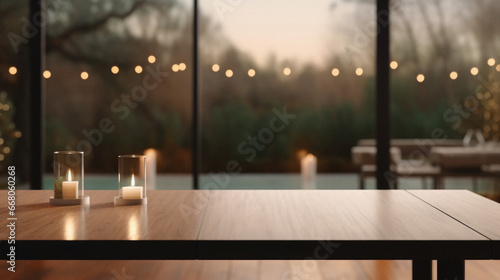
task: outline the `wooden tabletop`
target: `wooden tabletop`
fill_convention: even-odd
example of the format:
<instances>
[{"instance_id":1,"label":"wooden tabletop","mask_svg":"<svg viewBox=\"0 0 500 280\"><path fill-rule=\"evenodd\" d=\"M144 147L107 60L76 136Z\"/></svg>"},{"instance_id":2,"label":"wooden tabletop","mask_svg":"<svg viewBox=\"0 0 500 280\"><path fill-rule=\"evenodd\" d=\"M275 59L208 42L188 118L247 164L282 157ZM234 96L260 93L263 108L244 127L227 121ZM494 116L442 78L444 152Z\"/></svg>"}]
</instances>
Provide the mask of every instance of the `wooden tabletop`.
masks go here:
<instances>
[{"instance_id":1,"label":"wooden tabletop","mask_svg":"<svg viewBox=\"0 0 500 280\"><path fill-rule=\"evenodd\" d=\"M480 233L492 241L494 248L493 252L494 254L493 258L500 259L500 204L479 195L475 195L469 191L465 190L457 190L453 191L441 190L436 190L432 192L417 190L411 190L408 192L421 199L434 207L456 219L468 227Z\"/></svg>"},{"instance_id":2,"label":"wooden tabletop","mask_svg":"<svg viewBox=\"0 0 500 280\"><path fill-rule=\"evenodd\" d=\"M444 259L448 258L481 259L499 258L500 222L500 205L467 191L349 190L227 190L205 191L148 191L148 205L115 207L112 202L117 191L85 191L91 198L90 206L51 206L48 202L53 191L33 191L16 192L16 244L20 253L17 259L304 259L308 258L347 259ZM7 192L0 191L0 220L7 221ZM0 230L0 240L7 240L8 230L4 225ZM0 241L0 247L6 248L6 241Z\"/></svg>"},{"instance_id":3,"label":"wooden tabletop","mask_svg":"<svg viewBox=\"0 0 500 280\"><path fill-rule=\"evenodd\" d=\"M139 205L115 207L113 203L114 196L118 195L118 191L86 191L85 195L90 196L90 203L89 207L79 206L54 206L49 204L49 197L53 195L53 191L47 190L36 190L24 191L16 191L16 242L25 241L27 251L37 254L33 258L43 259L43 256L56 255L60 258L69 257L73 252L66 252L67 246L73 246L83 259L87 251L111 246L112 250L103 253L103 256L108 254L110 259L130 259L130 252L134 252L133 258L148 259L150 252L158 251L158 256L169 258L191 259L195 258L195 243L201 225L203 209L209 196L209 191L154 191L148 192L148 205L143 206ZM1 213L0 220L7 221L7 191L0 191L0 200ZM0 240L7 240L7 227L0 226ZM125 241L138 240L133 244Z\"/></svg>"}]
</instances>

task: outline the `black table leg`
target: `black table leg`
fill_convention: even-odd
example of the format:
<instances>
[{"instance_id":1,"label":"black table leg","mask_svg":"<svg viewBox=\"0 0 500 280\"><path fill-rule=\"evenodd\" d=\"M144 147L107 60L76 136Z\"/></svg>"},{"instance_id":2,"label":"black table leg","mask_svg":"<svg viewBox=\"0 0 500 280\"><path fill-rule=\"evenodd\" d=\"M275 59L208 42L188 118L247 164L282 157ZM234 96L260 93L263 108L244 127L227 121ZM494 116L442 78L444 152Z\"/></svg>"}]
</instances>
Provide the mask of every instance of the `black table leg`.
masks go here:
<instances>
[{"instance_id":1,"label":"black table leg","mask_svg":"<svg viewBox=\"0 0 500 280\"><path fill-rule=\"evenodd\" d=\"M415 280L432 280L432 260L413 260L412 263L412 279Z\"/></svg>"},{"instance_id":2,"label":"black table leg","mask_svg":"<svg viewBox=\"0 0 500 280\"><path fill-rule=\"evenodd\" d=\"M438 280L464 280L465 278L465 261L463 260L438 260L438 265L437 269L438 273Z\"/></svg>"}]
</instances>

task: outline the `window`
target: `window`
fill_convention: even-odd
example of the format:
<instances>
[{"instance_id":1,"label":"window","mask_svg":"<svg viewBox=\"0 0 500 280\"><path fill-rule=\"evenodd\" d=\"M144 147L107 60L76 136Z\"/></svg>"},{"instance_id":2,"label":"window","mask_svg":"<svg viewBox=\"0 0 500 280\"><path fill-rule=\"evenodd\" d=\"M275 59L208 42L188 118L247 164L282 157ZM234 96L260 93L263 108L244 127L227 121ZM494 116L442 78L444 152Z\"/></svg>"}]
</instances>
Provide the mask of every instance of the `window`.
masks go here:
<instances>
[{"instance_id":1,"label":"window","mask_svg":"<svg viewBox=\"0 0 500 280\"><path fill-rule=\"evenodd\" d=\"M0 127L0 173L6 176L8 166L13 165L16 169L17 187L26 186L30 175L31 163L29 155L29 129L30 125L29 106L29 86L30 76L28 38L33 34L40 31L38 29L29 27L28 13L29 1L3 1L0 5L1 20L0 37L0 47L2 51L0 55ZM7 181L0 183L0 188L6 188Z\"/></svg>"},{"instance_id":2,"label":"window","mask_svg":"<svg viewBox=\"0 0 500 280\"><path fill-rule=\"evenodd\" d=\"M358 188L357 168L352 164L351 149L361 138L374 138L375 100L375 2L317 1L311 3L299 1L201 1L202 23L200 50L201 55L202 137L202 188L299 188L303 185L300 176L300 158L309 153L316 155L319 173L316 182L318 188L332 188L333 179L341 188Z\"/></svg>"},{"instance_id":3,"label":"window","mask_svg":"<svg viewBox=\"0 0 500 280\"><path fill-rule=\"evenodd\" d=\"M191 110L192 59L191 55L192 21L192 6L181 1L64 1L56 12L48 14L44 77L46 85L46 114L45 119L46 135L44 188L52 189L52 154L58 150L80 150L85 152L86 189L117 189L117 156L124 154L142 154L146 151L157 158L157 170L156 185L168 188L191 188L191 176L178 176L174 174L189 174L191 170Z\"/></svg>"}]
</instances>

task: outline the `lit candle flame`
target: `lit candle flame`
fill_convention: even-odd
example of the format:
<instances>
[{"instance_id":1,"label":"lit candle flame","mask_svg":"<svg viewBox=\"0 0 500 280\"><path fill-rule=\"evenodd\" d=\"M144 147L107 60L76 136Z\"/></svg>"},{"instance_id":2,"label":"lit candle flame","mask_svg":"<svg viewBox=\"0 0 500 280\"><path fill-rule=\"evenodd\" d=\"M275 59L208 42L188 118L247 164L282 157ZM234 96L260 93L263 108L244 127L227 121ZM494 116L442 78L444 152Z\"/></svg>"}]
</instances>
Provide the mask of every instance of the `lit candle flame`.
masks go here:
<instances>
[{"instance_id":1,"label":"lit candle flame","mask_svg":"<svg viewBox=\"0 0 500 280\"><path fill-rule=\"evenodd\" d=\"M68 176L67 174L68 180L68 181L72 181L72 177L71 170L68 170Z\"/></svg>"},{"instance_id":2,"label":"lit candle flame","mask_svg":"<svg viewBox=\"0 0 500 280\"><path fill-rule=\"evenodd\" d=\"M132 175L131 182L131 186L135 186L135 179L133 173Z\"/></svg>"}]
</instances>

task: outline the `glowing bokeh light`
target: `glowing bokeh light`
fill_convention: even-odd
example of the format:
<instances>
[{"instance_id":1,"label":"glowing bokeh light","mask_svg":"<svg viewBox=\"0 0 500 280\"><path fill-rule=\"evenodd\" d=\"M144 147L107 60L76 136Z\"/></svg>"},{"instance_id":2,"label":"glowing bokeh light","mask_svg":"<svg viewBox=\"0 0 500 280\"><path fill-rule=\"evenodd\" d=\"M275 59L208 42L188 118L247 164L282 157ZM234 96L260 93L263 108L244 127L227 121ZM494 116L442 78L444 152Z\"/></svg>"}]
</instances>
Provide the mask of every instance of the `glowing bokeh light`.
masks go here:
<instances>
[{"instance_id":1,"label":"glowing bokeh light","mask_svg":"<svg viewBox=\"0 0 500 280\"><path fill-rule=\"evenodd\" d=\"M44 75L42 76L46 79L49 79L51 76L51 72L49 70L45 70L42 75Z\"/></svg>"},{"instance_id":2,"label":"glowing bokeh light","mask_svg":"<svg viewBox=\"0 0 500 280\"><path fill-rule=\"evenodd\" d=\"M13 66L9 68L9 72L12 76L13 75L17 74L17 70L18 71L16 67Z\"/></svg>"},{"instance_id":3,"label":"glowing bokeh light","mask_svg":"<svg viewBox=\"0 0 500 280\"><path fill-rule=\"evenodd\" d=\"M82 80L87 80L89 78L89 74L88 73L84 71L85 72L82 72L80 76Z\"/></svg>"}]
</instances>

